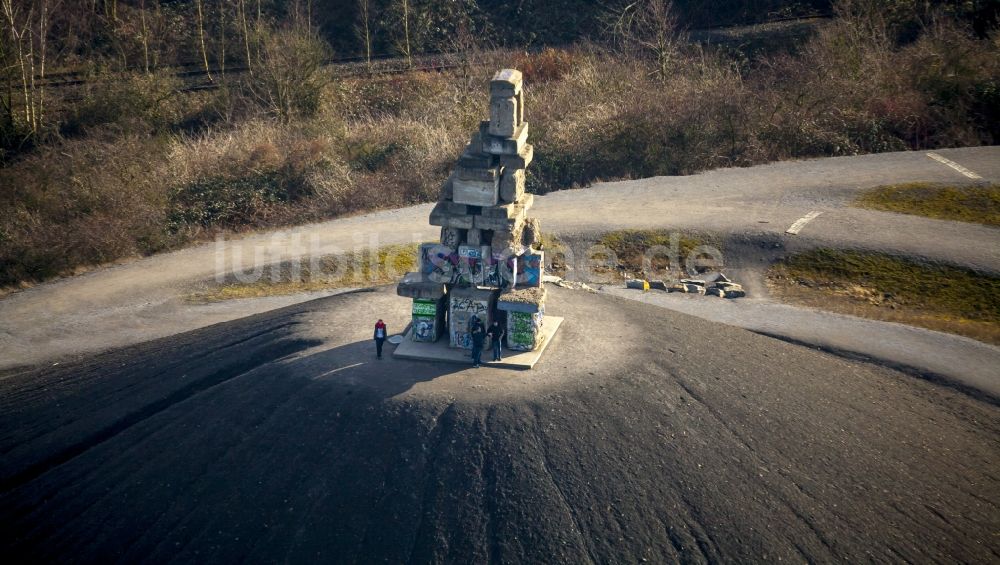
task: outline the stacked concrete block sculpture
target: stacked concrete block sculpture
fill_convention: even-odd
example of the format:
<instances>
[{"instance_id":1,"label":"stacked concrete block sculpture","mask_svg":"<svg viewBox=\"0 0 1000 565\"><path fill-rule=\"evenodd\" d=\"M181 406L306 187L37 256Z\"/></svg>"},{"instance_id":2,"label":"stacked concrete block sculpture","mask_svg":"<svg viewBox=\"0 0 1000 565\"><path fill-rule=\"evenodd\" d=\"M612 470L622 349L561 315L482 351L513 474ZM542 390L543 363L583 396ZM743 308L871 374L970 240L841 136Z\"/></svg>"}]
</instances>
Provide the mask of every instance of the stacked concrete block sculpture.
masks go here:
<instances>
[{"instance_id":1,"label":"stacked concrete block sculpture","mask_svg":"<svg viewBox=\"0 0 1000 565\"><path fill-rule=\"evenodd\" d=\"M430 215L430 224L441 227L440 242L422 245L419 253L420 271L409 273L399 285L397 293L414 299L412 339L419 341L433 341L438 338L446 315L451 347L469 348L468 329L473 316L487 326L497 315L506 316L510 349L528 351L537 347L544 318L544 292L541 288L544 262L539 221L528 216L535 197L525 192L526 170L534 156L532 145L528 144L529 123L525 122L523 80L519 70L505 69L495 74L490 84L489 120L483 121L461 154L452 173L442 187L439 200ZM527 302L510 301L511 296L523 296L525 291L532 298Z\"/></svg>"}]
</instances>

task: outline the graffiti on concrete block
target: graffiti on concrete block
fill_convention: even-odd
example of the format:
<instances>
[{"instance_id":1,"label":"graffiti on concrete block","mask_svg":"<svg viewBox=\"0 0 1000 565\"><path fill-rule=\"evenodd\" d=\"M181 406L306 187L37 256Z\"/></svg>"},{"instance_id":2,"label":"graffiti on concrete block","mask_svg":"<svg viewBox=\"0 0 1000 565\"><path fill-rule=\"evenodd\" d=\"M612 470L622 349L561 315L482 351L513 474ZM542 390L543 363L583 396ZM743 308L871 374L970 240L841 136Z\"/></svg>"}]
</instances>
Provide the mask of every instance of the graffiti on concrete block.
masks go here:
<instances>
[{"instance_id":1,"label":"graffiti on concrete block","mask_svg":"<svg viewBox=\"0 0 1000 565\"><path fill-rule=\"evenodd\" d=\"M517 280L518 284L526 286L531 286L535 287L540 286L543 274L544 258L542 252L530 253L521 256L518 261Z\"/></svg>"},{"instance_id":2,"label":"graffiti on concrete block","mask_svg":"<svg viewBox=\"0 0 1000 565\"><path fill-rule=\"evenodd\" d=\"M441 230L441 244L447 247L456 248L460 245L464 239L465 230L461 230L456 228L444 227Z\"/></svg>"},{"instance_id":3,"label":"graffiti on concrete block","mask_svg":"<svg viewBox=\"0 0 1000 565\"><path fill-rule=\"evenodd\" d=\"M451 296L449 322L450 328L450 346L471 349L471 339L468 334L474 317L484 326L488 326L491 322L491 301L487 299L480 299L468 297L459 297Z\"/></svg>"},{"instance_id":4,"label":"graffiti on concrete block","mask_svg":"<svg viewBox=\"0 0 1000 565\"><path fill-rule=\"evenodd\" d=\"M461 284L481 286L485 285L489 262L489 247L473 246L460 246L458 253L458 282Z\"/></svg>"},{"instance_id":5,"label":"graffiti on concrete block","mask_svg":"<svg viewBox=\"0 0 1000 565\"><path fill-rule=\"evenodd\" d=\"M438 301L431 299L414 299L413 302L412 315L415 317L436 317L438 312Z\"/></svg>"},{"instance_id":6,"label":"graffiti on concrete block","mask_svg":"<svg viewBox=\"0 0 1000 565\"><path fill-rule=\"evenodd\" d=\"M471 298L452 298L452 313L463 313L472 316L484 316L489 310L489 302L482 300L478 300Z\"/></svg>"},{"instance_id":7,"label":"graffiti on concrete block","mask_svg":"<svg viewBox=\"0 0 1000 565\"><path fill-rule=\"evenodd\" d=\"M535 349L539 343L541 338L541 331L544 318L544 314L541 312L535 314L518 312L508 312L508 345L510 349L520 351L529 351Z\"/></svg>"},{"instance_id":8,"label":"graffiti on concrete block","mask_svg":"<svg viewBox=\"0 0 1000 565\"><path fill-rule=\"evenodd\" d=\"M513 286L516 282L517 259L511 254L507 252L492 253L483 282L483 286L498 288L507 288Z\"/></svg>"},{"instance_id":9,"label":"graffiti on concrete block","mask_svg":"<svg viewBox=\"0 0 1000 565\"><path fill-rule=\"evenodd\" d=\"M456 257L454 249L440 244L431 244L420 245L420 272L433 282L452 283L457 279L458 274L455 267Z\"/></svg>"},{"instance_id":10,"label":"graffiti on concrete block","mask_svg":"<svg viewBox=\"0 0 1000 565\"><path fill-rule=\"evenodd\" d=\"M413 328L413 340L419 342L433 342L437 340L437 318L431 317L414 316L412 320Z\"/></svg>"}]
</instances>

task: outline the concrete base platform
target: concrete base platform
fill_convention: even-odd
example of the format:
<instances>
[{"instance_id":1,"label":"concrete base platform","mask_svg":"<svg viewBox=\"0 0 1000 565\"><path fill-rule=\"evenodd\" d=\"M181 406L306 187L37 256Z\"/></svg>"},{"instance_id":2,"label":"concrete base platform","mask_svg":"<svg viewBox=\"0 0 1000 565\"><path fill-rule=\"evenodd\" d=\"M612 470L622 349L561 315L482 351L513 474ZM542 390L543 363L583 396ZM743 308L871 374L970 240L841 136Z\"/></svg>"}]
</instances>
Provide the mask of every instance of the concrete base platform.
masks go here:
<instances>
[{"instance_id":1,"label":"concrete base platform","mask_svg":"<svg viewBox=\"0 0 1000 565\"><path fill-rule=\"evenodd\" d=\"M392 357L403 359L464 364L471 365L471 356L468 350L450 348L447 336L443 336L436 343L420 343L412 341L411 335L412 329L405 335L403 342L396 347ZM503 354L503 360L499 362L488 362L492 357L492 348L487 348L483 353L483 366L518 369L531 369L540 359L545 350L549 345L563 321L563 317L545 316L543 328L542 344L535 350L528 352L516 352L504 349Z\"/></svg>"}]
</instances>

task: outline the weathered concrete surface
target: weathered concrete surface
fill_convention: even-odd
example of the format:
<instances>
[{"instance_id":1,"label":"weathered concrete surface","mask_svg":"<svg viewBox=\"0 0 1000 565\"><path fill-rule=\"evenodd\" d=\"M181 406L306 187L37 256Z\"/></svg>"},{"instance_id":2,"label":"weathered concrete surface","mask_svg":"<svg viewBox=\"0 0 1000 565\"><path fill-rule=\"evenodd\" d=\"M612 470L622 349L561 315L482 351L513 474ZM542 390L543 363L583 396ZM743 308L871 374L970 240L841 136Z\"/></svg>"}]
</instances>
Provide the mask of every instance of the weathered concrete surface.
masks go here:
<instances>
[{"instance_id":1,"label":"weathered concrete surface","mask_svg":"<svg viewBox=\"0 0 1000 565\"><path fill-rule=\"evenodd\" d=\"M520 124L512 136L508 138L502 138L488 135L489 125L488 121L481 122L482 148L482 152L495 155L518 155L523 153L526 145L529 133L529 123L525 122Z\"/></svg>"},{"instance_id":2,"label":"weathered concrete surface","mask_svg":"<svg viewBox=\"0 0 1000 565\"><path fill-rule=\"evenodd\" d=\"M505 169L500 181L499 192L500 190L500 198L505 202L515 202L521 200L525 194L526 184L525 169Z\"/></svg>"},{"instance_id":3,"label":"weathered concrete surface","mask_svg":"<svg viewBox=\"0 0 1000 565\"><path fill-rule=\"evenodd\" d=\"M453 181L453 203L485 207L492 206L496 206L499 201L499 177L495 177L491 180L469 180L456 177Z\"/></svg>"},{"instance_id":4,"label":"weathered concrete surface","mask_svg":"<svg viewBox=\"0 0 1000 565\"><path fill-rule=\"evenodd\" d=\"M406 274L396 287L398 296L416 299L438 299L444 296L446 292L446 288L442 281L434 280L423 273L417 273L415 272Z\"/></svg>"}]
</instances>

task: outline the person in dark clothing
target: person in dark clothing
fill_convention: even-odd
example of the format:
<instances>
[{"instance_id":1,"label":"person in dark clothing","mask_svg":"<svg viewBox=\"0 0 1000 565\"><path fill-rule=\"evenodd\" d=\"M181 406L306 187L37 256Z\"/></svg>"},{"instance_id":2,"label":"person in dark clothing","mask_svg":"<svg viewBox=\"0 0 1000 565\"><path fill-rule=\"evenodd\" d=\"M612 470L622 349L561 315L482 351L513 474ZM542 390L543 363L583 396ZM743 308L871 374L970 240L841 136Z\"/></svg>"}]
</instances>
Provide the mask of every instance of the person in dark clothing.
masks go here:
<instances>
[{"instance_id":1,"label":"person in dark clothing","mask_svg":"<svg viewBox=\"0 0 1000 565\"><path fill-rule=\"evenodd\" d=\"M505 330L498 320L494 320L487 333L492 342L493 354L493 361L502 361L502 341L505 334Z\"/></svg>"},{"instance_id":2,"label":"person in dark clothing","mask_svg":"<svg viewBox=\"0 0 1000 565\"><path fill-rule=\"evenodd\" d=\"M473 366L476 368L480 367L482 351L485 338L485 330L482 323L476 318L472 318L470 326L470 335L472 343L472 358Z\"/></svg>"},{"instance_id":3,"label":"person in dark clothing","mask_svg":"<svg viewBox=\"0 0 1000 565\"><path fill-rule=\"evenodd\" d=\"M382 351L384 343L388 335L387 326L380 318L375 325L374 338L376 346L377 358L382 359Z\"/></svg>"}]
</instances>

